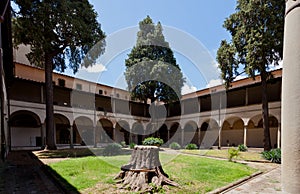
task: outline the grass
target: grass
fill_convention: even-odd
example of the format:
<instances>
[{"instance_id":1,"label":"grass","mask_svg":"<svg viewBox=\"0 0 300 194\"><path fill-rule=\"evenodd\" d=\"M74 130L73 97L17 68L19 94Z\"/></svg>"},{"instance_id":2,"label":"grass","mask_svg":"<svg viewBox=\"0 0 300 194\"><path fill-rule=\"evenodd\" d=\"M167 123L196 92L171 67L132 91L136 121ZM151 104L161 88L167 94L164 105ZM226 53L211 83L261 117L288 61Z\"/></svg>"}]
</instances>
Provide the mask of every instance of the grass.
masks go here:
<instances>
[{"instance_id":1,"label":"grass","mask_svg":"<svg viewBox=\"0 0 300 194\"><path fill-rule=\"evenodd\" d=\"M72 149L63 149L44 151L37 151L33 153L38 157L43 159L48 158L74 158L90 156L103 156L103 148L76 148ZM122 151L121 155L124 155L131 154L131 151L127 149L122 149Z\"/></svg>"},{"instance_id":2,"label":"grass","mask_svg":"<svg viewBox=\"0 0 300 194\"><path fill-rule=\"evenodd\" d=\"M214 157L223 158L228 159L228 151L227 149L219 150L212 149L210 150L181 150L182 153L192 154L196 155L200 155ZM239 152L239 157L238 155L235 159L239 160L252 161L268 161L264 159L263 159L260 153L261 152L246 151L248 152Z\"/></svg>"},{"instance_id":3,"label":"grass","mask_svg":"<svg viewBox=\"0 0 300 194\"><path fill-rule=\"evenodd\" d=\"M179 155L176 157L170 154L161 153L160 158L166 173L170 175L170 178L180 184L180 188L171 187L169 193L205 193L228 184L243 177L248 176L255 172L256 170L242 164L225 161L211 159L188 155ZM117 156L107 157L102 156L94 157L90 156L81 158L74 158L56 163L50 164L50 167L63 177L67 181L81 192L86 193L107 193L116 192L117 189L115 184L113 178L120 170L120 166L128 163L130 159L130 154Z\"/></svg>"}]
</instances>

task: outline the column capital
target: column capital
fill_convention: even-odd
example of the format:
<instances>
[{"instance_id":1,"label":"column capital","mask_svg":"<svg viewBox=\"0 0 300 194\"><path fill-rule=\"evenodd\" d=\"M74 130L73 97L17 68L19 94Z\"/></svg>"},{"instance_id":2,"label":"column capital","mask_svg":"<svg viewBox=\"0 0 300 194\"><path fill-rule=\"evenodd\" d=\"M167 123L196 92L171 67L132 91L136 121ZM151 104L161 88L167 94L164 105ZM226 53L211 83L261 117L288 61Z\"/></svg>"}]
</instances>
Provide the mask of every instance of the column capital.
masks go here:
<instances>
[{"instance_id":1,"label":"column capital","mask_svg":"<svg viewBox=\"0 0 300 194\"><path fill-rule=\"evenodd\" d=\"M294 9L298 7L300 7L300 0L285 0L286 4L286 8L285 15L286 16Z\"/></svg>"}]
</instances>

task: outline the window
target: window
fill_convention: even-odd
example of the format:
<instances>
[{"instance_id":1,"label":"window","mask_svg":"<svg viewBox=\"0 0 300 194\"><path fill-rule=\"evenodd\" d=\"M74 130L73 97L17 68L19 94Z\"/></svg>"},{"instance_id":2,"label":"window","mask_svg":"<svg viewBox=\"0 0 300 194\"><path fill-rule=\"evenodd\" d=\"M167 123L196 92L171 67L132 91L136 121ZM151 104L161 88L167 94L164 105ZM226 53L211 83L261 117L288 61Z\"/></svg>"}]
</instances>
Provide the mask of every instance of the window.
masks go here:
<instances>
[{"instance_id":1,"label":"window","mask_svg":"<svg viewBox=\"0 0 300 194\"><path fill-rule=\"evenodd\" d=\"M82 84L78 84L77 82L76 87L77 90L82 90Z\"/></svg>"},{"instance_id":2,"label":"window","mask_svg":"<svg viewBox=\"0 0 300 194\"><path fill-rule=\"evenodd\" d=\"M103 90L100 89L99 92L100 96L101 95L103 94Z\"/></svg>"},{"instance_id":3,"label":"window","mask_svg":"<svg viewBox=\"0 0 300 194\"><path fill-rule=\"evenodd\" d=\"M117 93L116 96L118 99L120 97L119 93Z\"/></svg>"},{"instance_id":4,"label":"window","mask_svg":"<svg viewBox=\"0 0 300 194\"><path fill-rule=\"evenodd\" d=\"M58 79L58 85L62 87L65 87L65 80L63 79Z\"/></svg>"}]
</instances>

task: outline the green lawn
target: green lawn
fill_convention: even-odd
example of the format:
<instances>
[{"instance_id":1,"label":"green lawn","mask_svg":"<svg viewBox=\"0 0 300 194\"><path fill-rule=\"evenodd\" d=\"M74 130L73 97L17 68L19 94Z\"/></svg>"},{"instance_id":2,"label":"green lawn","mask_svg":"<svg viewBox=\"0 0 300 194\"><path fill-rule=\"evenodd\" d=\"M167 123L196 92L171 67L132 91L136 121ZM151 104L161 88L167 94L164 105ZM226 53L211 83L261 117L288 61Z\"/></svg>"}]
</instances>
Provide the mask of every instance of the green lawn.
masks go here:
<instances>
[{"instance_id":1,"label":"green lawn","mask_svg":"<svg viewBox=\"0 0 300 194\"><path fill-rule=\"evenodd\" d=\"M256 170L242 164L205 158L201 158L197 156L181 155L176 156L169 154L161 153L160 158L166 173L170 175L170 178L180 184L180 188L171 187L169 193L205 193L228 184L243 177L248 176L255 172ZM68 182L80 191L86 193L85 189L89 188L87 192L94 193L103 193L112 192L112 190L117 189L112 178L120 171L120 166L128 163L130 159L130 155L120 155L122 156L103 157L105 156L92 157L92 156L80 158L73 158L56 163L50 164L50 167L63 177Z\"/></svg>"},{"instance_id":2,"label":"green lawn","mask_svg":"<svg viewBox=\"0 0 300 194\"><path fill-rule=\"evenodd\" d=\"M212 149L210 150L181 150L182 153L198 155L215 157L228 159L228 151L227 149L219 150ZM239 152L239 156L237 158L233 158L238 160L259 161L268 161L264 159L263 159L260 153L261 152L246 151L248 152Z\"/></svg>"}]
</instances>

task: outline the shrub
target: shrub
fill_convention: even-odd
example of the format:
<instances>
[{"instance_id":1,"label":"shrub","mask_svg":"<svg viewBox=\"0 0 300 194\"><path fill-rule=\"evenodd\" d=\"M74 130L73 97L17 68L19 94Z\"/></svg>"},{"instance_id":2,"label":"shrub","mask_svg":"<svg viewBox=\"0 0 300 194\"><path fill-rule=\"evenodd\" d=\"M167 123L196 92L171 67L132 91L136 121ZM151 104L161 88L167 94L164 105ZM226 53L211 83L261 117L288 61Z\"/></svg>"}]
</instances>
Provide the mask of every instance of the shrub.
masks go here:
<instances>
[{"instance_id":1,"label":"shrub","mask_svg":"<svg viewBox=\"0 0 300 194\"><path fill-rule=\"evenodd\" d=\"M279 163L280 165L281 161L281 149L279 148L275 149L273 149L269 151L266 151L262 152L263 159L264 157L265 159L270 161L274 163Z\"/></svg>"},{"instance_id":2,"label":"shrub","mask_svg":"<svg viewBox=\"0 0 300 194\"><path fill-rule=\"evenodd\" d=\"M134 143L130 143L129 145L130 149L135 149L133 148L137 145Z\"/></svg>"},{"instance_id":3,"label":"shrub","mask_svg":"<svg viewBox=\"0 0 300 194\"><path fill-rule=\"evenodd\" d=\"M239 150L234 148L229 148L228 151L228 160L231 162L233 158L238 156L239 154Z\"/></svg>"},{"instance_id":4,"label":"shrub","mask_svg":"<svg viewBox=\"0 0 300 194\"><path fill-rule=\"evenodd\" d=\"M111 143L113 144L110 144L104 148L103 153L104 156L114 156L120 154L122 150L122 146L120 144L116 143Z\"/></svg>"},{"instance_id":5,"label":"shrub","mask_svg":"<svg viewBox=\"0 0 300 194\"><path fill-rule=\"evenodd\" d=\"M238 150L242 152L246 152L248 149L246 145L242 144L238 145Z\"/></svg>"},{"instance_id":6,"label":"shrub","mask_svg":"<svg viewBox=\"0 0 300 194\"><path fill-rule=\"evenodd\" d=\"M192 150L198 149L197 145L192 143L191 143L187 145L186 144L185 149Z\"/></svg>"},{"instance_id":7,"label":"shrub","mask_svg":"<svg viewBox=\"0 0 300 194\"><path fill-rule=\"evenodd\" d=\"M164 142L161 138L149 137L145 139L144 140L142 143L144 145L157 146L161 146Z\"/></svg>"},{"instance_id":8,"label":"shrub","mask_svg":"<svg viewBox=\"0 0 300 194\"><path fill-rule=\"evenodd\" d=\"M176 142L172 142L169 146L170 149L178 150L182 147Z\"/></svg>"},{"instance_id":9,"label":"shrub","mask_svg":"<svg viewBox=\"0 0 300 194\"><path fill-rule=\"evenodd\" d=\"M126 142L125 141L121 141L120 144L123 148L127 147Z\"/></svg>"}]
</instances>

